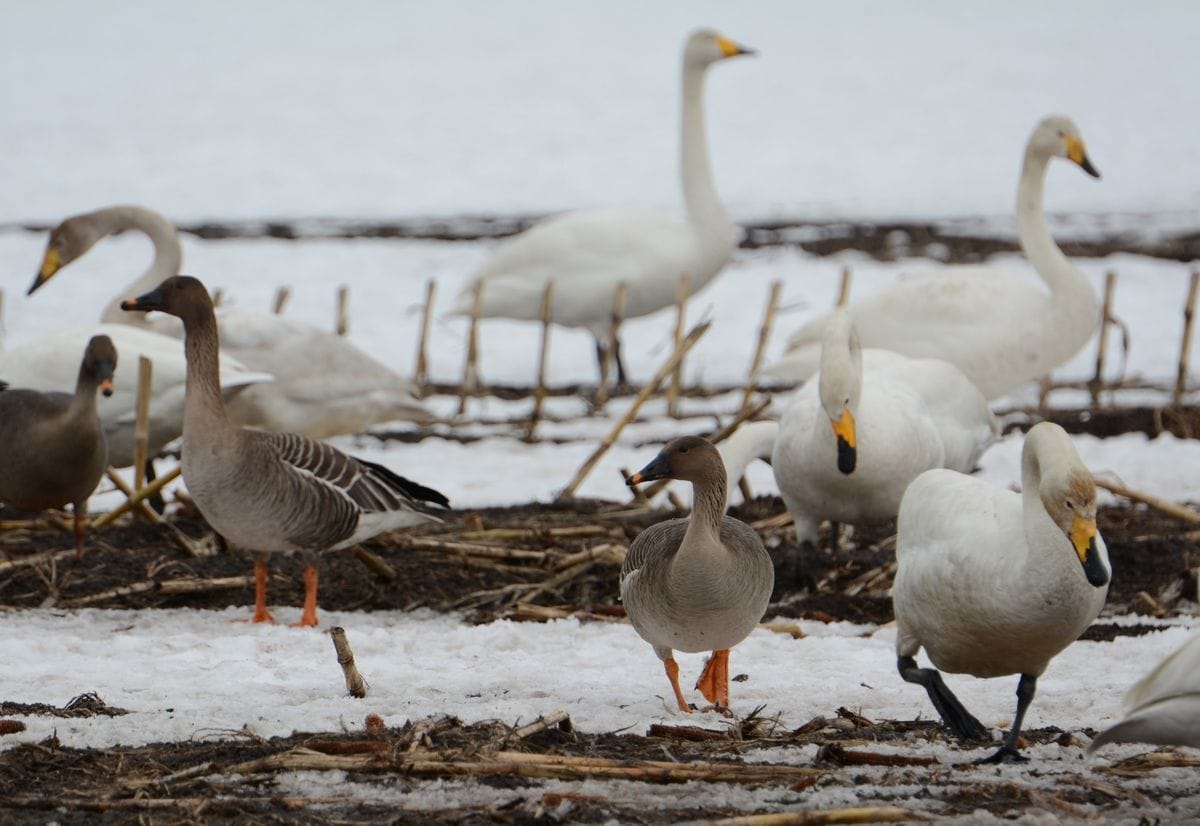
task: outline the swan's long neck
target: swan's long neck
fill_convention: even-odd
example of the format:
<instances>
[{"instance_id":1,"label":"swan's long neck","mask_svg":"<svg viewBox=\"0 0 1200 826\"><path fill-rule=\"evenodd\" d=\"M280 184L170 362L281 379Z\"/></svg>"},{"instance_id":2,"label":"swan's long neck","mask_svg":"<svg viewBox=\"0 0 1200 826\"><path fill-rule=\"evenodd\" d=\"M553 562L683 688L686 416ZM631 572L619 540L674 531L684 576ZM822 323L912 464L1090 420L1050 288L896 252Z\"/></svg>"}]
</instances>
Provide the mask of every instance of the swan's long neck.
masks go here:
<instances>
[{"instance_id":1,"label":"swan's long neck","mask_svg":"<svg viewBox=\"0 0 1200 826\"><path fill-rule=\"evenodd\" d=\"M188 432L201 433L213 428L220 429L231 425L220 389L219 370L219 345L216 318L210 307L207 312L194 314L184 320L185 334L185 351L187 366L187 379L185 397L184 424L185 444Z\"/></svg>"},{"instance_id":2,"label":"swan's long neck","mask_svg":"<svg viewBox=\"0 0 1200 826\"><path fill-rule=\"evenodd\" d=\"M1016 220L1020 244L1025 255L1056 296L1061 297L1087 295L1090 304L1096 300L1089 283L1070 262L1052 238L1046 224L1043 205L1045 178L1050 157L1030 144L1026 149L1018 190Z\"/></svg>"},{"instance_id":3,"label":"swan's long neck","mask_svg":"<svg viewBox=\"0 0 1200 826\"><path fill-rule=\"evenodd\" d=\"M703 100L704 82L706 67L685 62L682 71L681 154L681 174L683 195L689 222L698 235L702 244L707 247L728 246L731 252L737 231L722 206L715 187L709 157Z\"/></svg>"},{"instance_id":4,"label":"swan's long neck","mask_svg":"<svg viewBox=\"0 0 1200 826\"><path fill-rule=\"evenodd\" d=\"M743 477L750 463L757 459L770 462L778 432L778 423L773 421L761 421L744 424L727 439L717 446L727 471L727 497L732 490L732 486Z\"/></svg>"},{"instance_id":5,"label":"swan's long neck","mask_svg":"<svg viewBox=\"0 0 1200 826\"><path fill-rule=\"evenodd\" d=\"M178 274L182 263L182 246L174 226L159 213L136 206L116 206L93 212L93 219L103 235L111 235L125 230L134 229L141 231L151 240L154 248L154 257L147 270L107 304L101 316L101 322L129 324L148 327L144 313L128 313L120 310L120 302L124 299L148 292L168 277Z\"/></svg>"}]
</instances>

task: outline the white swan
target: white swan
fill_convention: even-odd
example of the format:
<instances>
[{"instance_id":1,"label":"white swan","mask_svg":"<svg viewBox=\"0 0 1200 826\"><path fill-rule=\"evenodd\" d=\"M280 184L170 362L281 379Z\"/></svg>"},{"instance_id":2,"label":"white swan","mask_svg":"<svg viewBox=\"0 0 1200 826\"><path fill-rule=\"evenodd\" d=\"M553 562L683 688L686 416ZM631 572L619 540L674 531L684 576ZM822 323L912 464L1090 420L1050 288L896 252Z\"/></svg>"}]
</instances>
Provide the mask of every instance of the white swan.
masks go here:
<instances>
[{"instance_id":1,"label":"white swan","mask_svg":"<svg viewBox=\"0 0 1200 826\"><path fill-rule=\"evenodd\" d=\"M899 510L897 549L898 567L892 592L897 626L898 669L904 680L922 685L945 723L961 739L978 740L988 732L949 691L936 670L917 667L914 657L923 646L937 670L986 677L1020 673L1016 713L1004 746L985 762L1021 760L1016 743L1038 679L1052 658L1079 636L1103 608L1111 573L1106 547L1096 528L1096 488L1065 430L1045 421L1029 430L1022 452L1022 493L1018 494L950 470L930 470L918 477L907 489Z\"/></svg>"},{"instance_id":2,"label":"white swan","mask_svg":"<svg viewBox=\"0 0 1200 826\"><path fill-rule=\"evenodd\" d=\"M1124 701L1126 713L1122 720L1100 733L1087 748L1089 753L1107 743L1120 742L1136 742L1166 745L1183 745L1200 748L1200 634L1196 634L1130 689Z\"/></svg>"},{"instance_id":3,"label":"white swan","mask_svg":"<svg viewBox=\"0 0 1200 826\"><path fill-rule=\"evenodd\" d=\"M428 421L431 417L414 397L409 382L341 337L307 324L263 313L228 308L217 313L223 354L274 377L274 381L249 388L229 400L230 413L238 424L299 433L316 438L362 432L371 426L400 419ZM138 326L178 338L182 336L182 326L174 318L147 319L120 311L120 299L144 293L181 269L182 249L175 227L157 212L138 206L113 206L68 218L52 232L41 270L30 289L31 293L105 237L131 228L145 233L154 245L154 257L148 270L106 306L101 321Z\"/></svg>"},{"instance_id":4,"label":"white swan","mask_svg":"<svg viewBox=\"0 0 1200 826\"><path fill-rule=\"evenodd\" d=\"M824 329L819 378L801 387L782 416L771 461L779 490L795 522L798 541L815 543L820 522L825 519L856 524L886 522L896 516L905 489L919 474L934 467L969 472L999 431L982 393L953 364L937 359L915 359L883 350L861 350L855 324L843 308L832 313Z\"/></svg>"},{"instance_id":5,"label":"white swan","mask_svg":"<svg viewBox=\"0 0 1200 826\"><path fill-rule=\"evenodd\" d=\"M1049 116L1037 125L1027 143L1019 185L1016 212L1017 231L1024 254L1050 289L1049 293L1015 277L986 266L958 266L911 274L863 300L851 303L850 310L861 329L863 346L892 350L909 356L942 358L958 366L991 400L1012 392L1028 381L1044 376L1077 353L1097 329L1100 309L1091 285L1055 244L1046 227L1043 209L1043 193L1046 168L1051 157L1066 157L1094 177L1100 176L1088 159L1077 126L1066 116ZM767 367L766 373L786 380L804 380L817 369L822 328L828 316L809 321L790 338L782 358Z\"/></svg>"},{"instance_id":6,"label":"white swan","mask_svg":"<svg viewBox=\"0 0 1200 826\"><path fill-rule=\"evenodd\" d=\"M554 323L588 328L595 335L598 357L603 360L615 290L622 281L629 285L625 317L641 316L674 304L681 276L689 276L692 294L707 284L730 261L739 233L724 211L717 194L709 165L702 98L705 69L720 60L753 52L712 31L703 29L692 32L684 44L682 72L681 174L687 221L649 209L609 208L569 212L547 220L499 246L460 295L451 314L468 314L472 309L474 284L483 282L482 316L537 320L545 283L556 280L551 316ZM619 347L614 354L620 382L626 380Z\"/></svg>"}]
</instances>

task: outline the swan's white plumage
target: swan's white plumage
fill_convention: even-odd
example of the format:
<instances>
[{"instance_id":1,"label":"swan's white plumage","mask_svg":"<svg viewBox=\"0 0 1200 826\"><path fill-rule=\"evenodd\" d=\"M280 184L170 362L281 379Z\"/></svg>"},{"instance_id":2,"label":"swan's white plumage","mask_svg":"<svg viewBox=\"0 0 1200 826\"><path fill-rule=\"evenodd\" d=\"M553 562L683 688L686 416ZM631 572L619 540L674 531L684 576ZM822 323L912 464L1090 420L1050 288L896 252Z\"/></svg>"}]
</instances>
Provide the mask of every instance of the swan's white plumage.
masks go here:
<instances>
[{"instance_id":1,"label":"swan's white plumage","mask_svg":"<svg viewBox=\"0 0 1200 826\"><path fill-rule=\"evenodd\" d=\"M879 523L895 517L908 484L926 469L946 467L969 473L982 453L997 437L997 425L981 392L954 366L938 359L914 359L884 350L861 350L861 362L855 363L854 327L846 313L839 311L825 333L827 342L821 374L798 391L781 418L772 456L775 477L801 541L815 541L821 520L861 524ZM856 430L856 467L849 475L838 469L838 445L831 424L845 406L853 413Z\"/></svg>"},{"instance_id":2,"label":"swan's white plumage","mask_svg":"<svg viewBox=\"0 0 1200 826\"><path fill-rule=\"evenodd\" d=\"M104 334L111 338L120 357L114 375L114 393L109 397L98 397L97 407L107 438L110 464L117 467L130 466L134 460L134 433L139 355L149 358L153 365L151 387L149 450L151 456L182 433L186 369L182 341L149 331L116 324L98 324L90 327L55 332L0 354L0 377L14 386L44 391L73 392L79 371L78 355L94 335ZM224 359L221 365L220 379L222 392L229 400L256 384L272 380L269 374L251 371L234 359Z\"/></svg>"},{"instance_id":3,"label":"swan's white plumage","mask_svg":"<svg viewBox=\"0 0 1200 826\"><path fill-rule=\"evenodd\" d=\"M922 646L938 670L986 677L1018 673L1038 677L1053 657L1077 638L1100 612L1107 594L1107 579L1101 587L1091 584L1063 524L1066 500L1094 520L1095 488L1066 432L1056 425L1043 422L1030 429L1023 452L1023 492L1018 494L954 471L940 469L923 472L906 490L898 514L897 571L892 591L897 623L897 651L901 657L913 657ZM1095 535L1095 552L1105 572L1111 570L1102 537Z\"/></svg>"},{"instance_id":4,"label":"swan's white plumage","mask_svg":"<svg viewBox=\"0 0 1200 826\"><path fill-rule=\"evenodd\" d=\"M543 291L548 280L556 282L550 318L557 323L590 329L601 342L607 334L615 293L622 282L630 287L624 315L634 318L674 304L681 277L687 275L692 294L714 278L731 258L739 233L721 205L712 180L704 124L702 92L704 72L711 63L749 51L709 30L696 30L685 40L682 70L681 179L687 214L686 220L652 210L635 208L607 208L577 211L553 217L499 245L457 299L452 313L465 314L473 309L475 284L482 284L482 316L537 320Z\"/></svg>"},{"instance_id":5,"label":"swan's white plumage","mask_svg":"<svg viewBox=\"0 0 1200 826\"><path fill-rule=\"evenodd\" d=\"M1066 258L1047 232L1042 204L1045 173L1050 157L1068 157L1094 175L1077 128L1066 116L1050 116L1039 123L1028 141L1018 190L1017 211L1018 234L1027 259L1048 286L1049 291L1013 275L985 266L956 266L909 274L881 291L849 305L849 310L859 326L863 346L887 349L920 358L942 358L958 366L991 400L1011 392L1026 382L1045 375L1077 353L1097 329L1100 308L1090 283ZM821 333L828 315L809 321L790 337L783 357L766 368L766 374L790 380L804 380L818 370Z\"/></svg>"},{"instance_id":6,"label":"swan's white plumage","mask_svg":"<svg viewBox=\"0 0 1200 826\"><path fill-rule=\"evenodd\" d=\"M1089 753L1108 742L1140 742L1164 745L1183 745L1200 747L1200 633L1191 638L1130 689L1124 700L1125 716L1122 720L1100 733L1089 746Z\"/></svg>"},{"instance_id":7,"label":"swan's white plumage","mask_svg":"<svg viewBox=\"0 0 1200 826\"><path fill-rule=\"evenodd\" d=\"M248 389L236 398L230 397L230 413L239 424L306 435L317 438L364 431L372 425L401 419L427 422L431 417L414 396L409 382L341 337L310 325L274 315L230 308L218 312L219 333L225 358L232 358L258 372L271 374L275 380ZM31 292L104 237L132 228L145 233L154 245L154 257L148 269L105 307L101 320L181 339L184 331L176 318L150 318L120 311L120 300L144 293L180 270L183 249L174 226L157 212L141 207L124 205L104 208L65 219L51 234L41 272Z\"/></svg>"}]
</instances>

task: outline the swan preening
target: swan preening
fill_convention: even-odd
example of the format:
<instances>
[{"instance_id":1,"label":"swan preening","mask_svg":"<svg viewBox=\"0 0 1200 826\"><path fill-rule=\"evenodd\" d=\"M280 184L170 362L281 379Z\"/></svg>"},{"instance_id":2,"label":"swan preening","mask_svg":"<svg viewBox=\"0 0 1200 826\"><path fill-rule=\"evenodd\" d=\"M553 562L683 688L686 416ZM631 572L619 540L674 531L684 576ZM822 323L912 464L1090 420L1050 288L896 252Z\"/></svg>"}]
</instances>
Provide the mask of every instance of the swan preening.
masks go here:
<instances>
[{"instance_id":1,"label":"swan preening","mask_svg":"<svg viewBox=\"0 0 1200 826\"><path fill-rule=\"evenodd\" d=\"M400 419L426 421L431 418L414 396L409 382L338 335L274 315L227 308L218 313L224 366L245 365L261 378L236 393L226 393L232 417L241 424L320 437L362 432L374 425ZM60 270L83 255L102 238L130 229L144 232L154 245L154 256L148 269L119 295L138 295L152 288L167 277L178 273L182 260L182 246L174 226L159 213L139 206L122 205L103 208L67 218L52 231L38 275L28 291L36 292ZM120 312L120 296L107 303L101 321L130 325L178 339L183 328L173 319L148 320ZM175 370L182 384L182 352Z\"/></svg>"},{"instance_id":2,"label":"swan preening","mask_svg":"<svg viewBox=\"0 0 1200 826\"><path fill-rule=\"evenodd\" d=\"M690 33L683 48L680 136L680 171L687 220L649 209L607 208L569 212L547 220L499 246L460 295L452 312L459 315L472 312L474 284L482 283L482 316L537 320L545 283L555 280L551 319L558 324L587 328L595 335L598 360L604 362L614 296L619 284L628 284L625 317L639 317L674 304L681 279L686 276L693 294L714 278L731 258L739 232L726 213L718 197L709 162L703 103L703 83L706 69L715 62L754 52L711 30L703 29ZM626 375L619 348L613 354L622 383Z\"/></svg>"},{"instance_id":3,"label":"swan preening","mask_svg":"<svg viewBox=\"0 0 1200 826\"><path fill-rule=\"evenodd\" d=\"M664 521L644 529L630 545L621 569L618 591L632 625L663 663L678 707L683 713L691 710L681 690L673 650L713 652L696 687L718 710L729 707L728 651L753 631L767 608L774 582L773 566L758 534L744 523L725 515L727 476L718 451L704 439L690 435L670 441L650 463L626 481L630 486L661 478L692 482L694 507L690 517Z\"/></svg>"},{"instance_id":4,"label":"swan preening","mask_svg":"<svg viewBox=\"0 0 1200 826\"><path fill-rule=\"evenodd\" d=\"M958 266L907 275L881 291L849 305L849 311L859 326L863 347L882 348L918 358L942 358L958 366L990 400L1008 394L1030 380L1044 376L1076 354L1098 328L1100 308L1091 284L1070 262L1048 234L1043 209L1043 192L1047 164L1055 156L1069 160L1094 177L1100 176L1088 159L1080 132L1070 118L1056 114L1039 121L1027 143L1019 183L1016 210L1017 229L1023 253L1049 288L1048 292L1015 277L984 266ZM808 322L790 338L784 355L765 372L789 380L804 380L818 370L821 335L827 315Z\"/></svg>"},{"instance_id":5,"label":"swan preening","mask_svg":"<svg viewBox=\"0 0 1200 826\"><path fill-rule=\"evenodd\" d=\"M297 550L310 556L305 572L306 598L300 625L315 626L318 578L313 554L348 547L385 531L436 520L428 506L449 506L443 494L399 476L383 466L356 459L320 441L297 434L243 429L230 419L217 383L219 331L210 296L201 282L188 276L173 276L153 290L120 305L130 311L160 310L180 318L184 325L188 390L184 416L182 474L190 495L207 522L233 546L255 553L256 597L254 621L269 621L265 597L268 552Z\"/></svg>"},{"instance_id":6,"label":"swan preening","mask_svg":"<svg viewBox=\"0 0 1200 826\"><path fill-rule=\"evenodd\" d=\"M1016 747L1020 730L1039 678L1052 658L1079 636L1099 613L1105 601L1111 573L1106 546L1096 527L1096 486L1064 429L1045 421L1029 429L1022 452L1022 492L1018 494L951 470L928 470L909 486L900 505L896 554L898 566L892 593L896 617L898 669L904 680L922 685L945 724L960 738L971 741L987 737L987 729L962 706L935 669L917 667L915 656L923 647L937 670L986 677L1020 674L1016 714L1003 746L988 761L1022 760Z\"/></svg>"}]
</instances>

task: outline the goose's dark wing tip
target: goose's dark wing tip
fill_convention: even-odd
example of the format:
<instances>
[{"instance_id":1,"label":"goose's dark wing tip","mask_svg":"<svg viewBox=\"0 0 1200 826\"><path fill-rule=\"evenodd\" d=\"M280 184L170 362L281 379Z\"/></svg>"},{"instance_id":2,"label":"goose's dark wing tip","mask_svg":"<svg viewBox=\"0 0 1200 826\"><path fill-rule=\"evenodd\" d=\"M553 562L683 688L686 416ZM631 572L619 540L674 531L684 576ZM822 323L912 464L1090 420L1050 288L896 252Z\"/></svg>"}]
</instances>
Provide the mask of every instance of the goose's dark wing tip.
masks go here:
<instances>
[{"instance_id":1,"label":"goose's dark wing tip","mask_svg":"<svg viewBox=\"0 0 1200 826\"><path fill-rule=\"evenodd\" d=\"M441 492L401 476L385 466L377 463L359 459L362 465L370 469L372 473L381 477L392 486L414 500L421 503L449 509L450 505L448 498Z\"/></svg>"}]
</instances>

